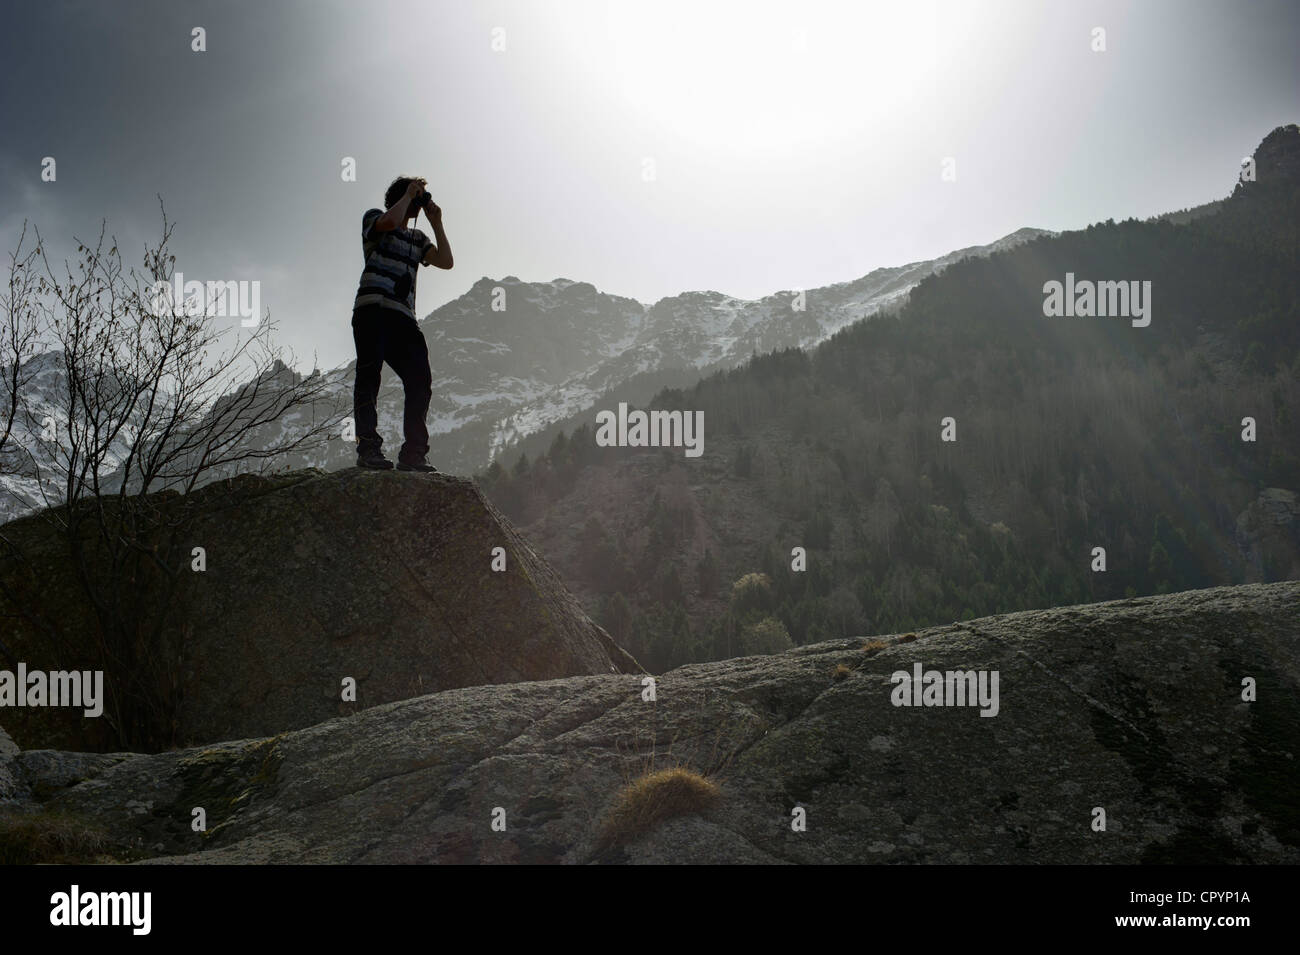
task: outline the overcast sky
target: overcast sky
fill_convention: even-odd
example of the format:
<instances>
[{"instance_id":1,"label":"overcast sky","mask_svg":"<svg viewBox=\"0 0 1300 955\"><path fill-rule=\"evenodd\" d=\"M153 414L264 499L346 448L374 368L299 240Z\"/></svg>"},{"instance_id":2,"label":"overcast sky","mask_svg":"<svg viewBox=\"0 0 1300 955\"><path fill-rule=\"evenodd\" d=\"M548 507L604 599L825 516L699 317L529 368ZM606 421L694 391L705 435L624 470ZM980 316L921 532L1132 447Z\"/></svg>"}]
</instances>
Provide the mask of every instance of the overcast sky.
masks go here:
<instances>
[{"instance_id":1,"label":"overcast sky","mask_svg":"<svg viewBox=\"0 0 1300 955\"><path fill-rule=\"evenodd\" d=\"M351 359L349 317L361 265L359 220L400 172L424 175L442 208L457 262L454 271L421 270L418 310L422 316L484 276L579 280L647 302L686 290L711 288L743 297L822 285L994 239L1026 225L1058 230L1200 204L1230 192L1238 162L1275 126L1300 120L1300 4L1293 2L959 2L577 2L130 2L5 2L0 150L0 239L11 252L23 219L37 223L52 246L92 234L105 217L134 262L158 223L157 194L178 226L172 247L187 278L259 280L262 300L305 370ZM42 158L57 159L57 181L41 182ZM192 28L205 28L207 52L191 51ZM343 157L356 159L357 182L342 181ZM956 181L941 179L944 157L955 159ZM1096 27L1105 29L1105 52L1093 52Z\"/></svg>"}]
</instances>

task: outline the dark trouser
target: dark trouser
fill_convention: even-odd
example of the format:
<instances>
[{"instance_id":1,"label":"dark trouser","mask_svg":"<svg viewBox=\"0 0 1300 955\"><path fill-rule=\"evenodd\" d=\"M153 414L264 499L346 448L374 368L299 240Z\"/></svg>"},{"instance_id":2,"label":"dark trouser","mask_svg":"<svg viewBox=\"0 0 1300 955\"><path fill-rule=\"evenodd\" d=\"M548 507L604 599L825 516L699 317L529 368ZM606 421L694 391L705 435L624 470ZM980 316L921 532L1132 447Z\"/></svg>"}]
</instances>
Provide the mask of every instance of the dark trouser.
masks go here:
<instances>
[{"instance_id":1,"label":"dark trouser","mask_svg":"<svg viewBox=\"0 0 1300 955\"><path fill-rule=\"evenodd\" d=\"M404 386L404 441L398 459L404 462L422 462L428 451L428 434L425 420L431 397L431 374L426 341L416 321L394 310L376 306L365 306L353 312L352 325L357 361L354 394L354 414L359 454L378 453L383 442L377 431L377 400L380 388L382 366L385 361L397 373Z\"/></svg>"}]
</instances>

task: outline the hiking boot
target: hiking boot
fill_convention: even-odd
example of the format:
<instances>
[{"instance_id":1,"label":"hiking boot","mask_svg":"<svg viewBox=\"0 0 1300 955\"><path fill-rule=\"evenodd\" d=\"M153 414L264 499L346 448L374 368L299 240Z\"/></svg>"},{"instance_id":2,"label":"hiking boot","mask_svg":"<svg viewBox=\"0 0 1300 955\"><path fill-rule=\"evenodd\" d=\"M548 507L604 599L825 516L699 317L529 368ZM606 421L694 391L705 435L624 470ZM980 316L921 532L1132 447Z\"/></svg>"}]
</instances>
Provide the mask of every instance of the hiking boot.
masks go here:
<instances>
[{"instance_id":1,"label":"hiking boot","mask_svg":"<svg viewBox=\"0 0 1300 955\"><path fill-rule=\"evenodd\" d=\"M391 461L383 457L382 452L376 451L359 452L357 459L357 466L361 468L380 470L392 469L394 465Z\"/></svg>"},{"instance_id":2,"label":"hiking boot","mask_svg":"<svg viewBox=\"0 0 1300 955\"><path fill-rule=\"evenodd\" d=\"M427 473L439 473L435 467L423 461L423 460L415 462L404 461L399 459L396 470Z\"/></svg>"}]
</instances>

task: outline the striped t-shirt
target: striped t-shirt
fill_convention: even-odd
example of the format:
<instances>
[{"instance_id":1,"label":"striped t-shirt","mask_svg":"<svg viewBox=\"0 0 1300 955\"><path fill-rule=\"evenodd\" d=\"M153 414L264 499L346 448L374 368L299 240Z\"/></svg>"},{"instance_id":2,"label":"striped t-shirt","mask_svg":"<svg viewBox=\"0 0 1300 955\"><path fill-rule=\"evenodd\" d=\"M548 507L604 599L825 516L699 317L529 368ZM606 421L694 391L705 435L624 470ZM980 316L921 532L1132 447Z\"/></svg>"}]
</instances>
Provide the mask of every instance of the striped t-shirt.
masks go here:
<instances>
[{"instance_id":1,"label":"striped t-shirt","mask_svg":"<svg viewBox=\"0 0 1300 955\"><path fill-rule=\"evenodd\" d=\"M421 261L433 243L422 231L412 228L399 228L385 232L373 231L373 225L384 213L376 208L364 212L362 224L362 240L365 263L353 309L374 305L392 309L414 318L417 270Z\"/></svg>"}]
</instances>

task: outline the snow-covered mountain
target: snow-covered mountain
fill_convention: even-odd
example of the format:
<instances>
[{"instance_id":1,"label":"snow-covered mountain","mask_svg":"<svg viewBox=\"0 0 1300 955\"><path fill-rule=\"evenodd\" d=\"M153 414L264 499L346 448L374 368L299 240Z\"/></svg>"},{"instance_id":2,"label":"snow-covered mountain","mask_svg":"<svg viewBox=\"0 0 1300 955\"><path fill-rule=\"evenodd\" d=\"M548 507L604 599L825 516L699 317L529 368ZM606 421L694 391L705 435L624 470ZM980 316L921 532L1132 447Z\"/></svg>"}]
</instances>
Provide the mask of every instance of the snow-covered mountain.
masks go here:
<instances>
[{"instance_id":1,"label":"snow-covered mountain","mask_svg":"<svg viewBox=\"0 0 1300 955\"><path fill-rule=\"evenodd\" d=\"M1049 233L1024 228L989 245L965 248L936 259L876 270L856 280L804 291L801 304L794 290L781 291L757 300L742 300L715 291L687 292L646 306L634 300L601 292L589 283L561 279L531 284L510 276L499 281L483 278L463 296L439 308L422 322L429 346L435 397L430 413L431 455L439 465L461 472L483 469L504 444L592 406L608 390L636 376L673 372L673 384L681 385L681 371L703 374L743 363L753 352L814 345L850 324L898 304L919 281L962 258L1000 251ZM394 380L381 397L381 428L399 442L401 388Z\"/></svg>"},{"instance_id":2,"label":"snow-covered mountain","mask_svg":"<svg viewBox=\"0 0 1300 955\"><path fill-rule=\"evenodd\" d=\"M660 376L675 387L744 361L754 352L815 345L848 325L900 304L915 284L960 259L997 252L1050 233L1027 227L987 245L960 249L937 259L875 270L855 280L803 291L783 290L757 300L744 300L713 291L687 292L649 304L597 290L592 284L559 278L549 282L525 282L516 277L482 278L465 294L435 310L420 323L428 343L434 395L428 418L431 441L430 460L445 472L468 473L483 469L502 446L594 405L604 393L635 378L652 384ZM326 394L321 408L300 408L264 436L268 442L304 421L350 405L355 363L322 373ZM395 457L401 442L402 388L394 373L386 368L379 403L380 429L388 456ZM8 520L40 502L35 476L30 469L0 475L0 519ZM284 466L347 467L355 463L355 446L340 435L313 453L286 456ZM63 373L55 357L43 356L25 400L35 409L56 404Z\"/></svg>"},{"instance_id":3,"label":"snow-covered mountain","mask_svg":"<svg viewBox=\"0 0 1300 955\"><path fill-rule=\"evenodd\" d=\"M37 354L23 364L24 387L21 392L21 404L14 417L12 428L0 459L0 521L6 521L32 510L59 503L63 498L63 477L68 468L66 422L69 401L62 352L51 351ZM101 478L111 483L112 476L131 449L127 439L122 435L111 442L105 455Z\"/></svg>"}]
</instances>

